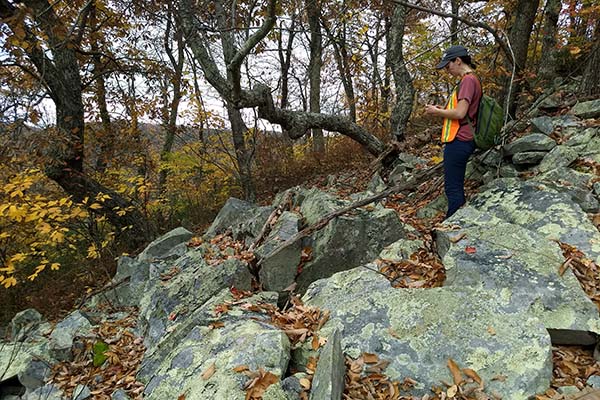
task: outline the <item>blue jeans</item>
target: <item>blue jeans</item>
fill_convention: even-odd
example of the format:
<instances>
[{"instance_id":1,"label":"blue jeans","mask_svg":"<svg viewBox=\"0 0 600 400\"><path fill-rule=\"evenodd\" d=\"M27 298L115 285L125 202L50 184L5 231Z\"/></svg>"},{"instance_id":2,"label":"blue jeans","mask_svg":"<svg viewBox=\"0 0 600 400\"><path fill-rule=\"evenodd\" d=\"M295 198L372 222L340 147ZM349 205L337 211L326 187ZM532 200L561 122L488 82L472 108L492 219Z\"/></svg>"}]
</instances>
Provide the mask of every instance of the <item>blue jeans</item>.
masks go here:
<instances>
[{"instance_id":1,"label":"blue jeans","mask_svg":"<svg viewBox=\"0 0 600 400\"><path fill-rule=\"evenodd\" d=\"M444 167L445 191L448 201L448 210L445 218L447 218L454 214L465 202L464 185L466 166L469 158L475 149L474 141L462 141L455 139L454 141L445 144L443 165Z\"/></svg>"}]
</instances>

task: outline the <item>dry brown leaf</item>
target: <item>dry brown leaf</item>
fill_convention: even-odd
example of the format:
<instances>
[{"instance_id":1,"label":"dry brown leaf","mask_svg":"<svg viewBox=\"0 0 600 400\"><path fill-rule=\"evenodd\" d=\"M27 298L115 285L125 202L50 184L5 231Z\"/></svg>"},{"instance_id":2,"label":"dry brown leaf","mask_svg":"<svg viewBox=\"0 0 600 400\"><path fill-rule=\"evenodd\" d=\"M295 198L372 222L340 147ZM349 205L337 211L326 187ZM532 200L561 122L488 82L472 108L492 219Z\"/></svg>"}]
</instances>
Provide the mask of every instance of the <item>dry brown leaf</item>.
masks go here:
<instances>
[{"instance_id":1,"label":"dry brown leaf","mask_svg":"<svg viewBox=\"0 0 600 400\"><path fill-rule=\"evenodd\" d=\"M311 382L309 379L305 378L301 378L299 381L300 385L306 390L309 390L311 387Z\"/></svg>"},{"instance_id":2,"label":"dry brown leaf","mask_svg":"<svg viewBox=\"0 0 600 400\"><path fill-rule=\"evenodd\" d=\"M488 326L487 331L489 334L493 336L496 335L496 331L495 330L492 326Z\"/></svg>"},{"instance_id":3,"label":"dry brown leaf","mask_svg":"<svg viewBox=\"0 0 600 400\"><path fill-rule=\"evenodd\" d=\"M177 400L185 400L186 398L185 394L182 394L178 396Z\"/></svg>"},{"instance_id":4,"label":"dry brown leaf","mask_svg":"<svg viewBox=\"0 0 600 400\"><path fill-rule=\"evenodd\" d=\"M477 373L473 370L468 368L464 368L462 371L466 376L472 379L477 383L479 384L482 389L483 387L483 381Z\"/></svg>"},{"instance_id":5,"label":"dry brown leaf","mask_svg":"<svg viewBox=\"0 0 600 400\"><path fill-rule=\"evenodd\" d=\"M453 398L457 393L458 391L458 387L457 385L453 385L447 390L446 394L449 398Z\"/></svg>"},{"instance_id":6,"label":"dry brown leaf","mask_svg":"<svg viewBox=\"0 0 600 400\"><path fill-rule=\"evenodd\" d=\"M378 356L376 354L368 353L367 354L366 352L362 354L362 357L365 363L370 364L374 364L378 362L379 360Z\"/></svg>"},{"instance_id":7,"label":"dry brown leaf","mask_svg":"<svg viewBox=\"0 0 600 400\"><path fill-rule=\"evenodd\" d=\"M214 374L216 371L216 367L215 363L213 363L202 373L201 377L203 380L207 380L211 378Z\"/></svg>"},{"instance_id":8,"label":"dry brown leaf","mask_svg":"<svg viewBox=\"0 0 600 400\"><path fill-rule=\"evenodd\" d=\"M458 366L453 359L449 358L447 364L448 367L453 377L454 384L459 385L463 380L463 378L460 370Z\"/></svg>"},{"instance_id":9,"label":"dry brown leaf","mask_svg":"<svg viewBox=\"0 0 600 400\"><path fill-rule=\"evenodd\" d=\"M233 371L237 373L238 373L249 370L249 367L246 365L241 365L233 368Z\"/></svg>"}]
</instances>

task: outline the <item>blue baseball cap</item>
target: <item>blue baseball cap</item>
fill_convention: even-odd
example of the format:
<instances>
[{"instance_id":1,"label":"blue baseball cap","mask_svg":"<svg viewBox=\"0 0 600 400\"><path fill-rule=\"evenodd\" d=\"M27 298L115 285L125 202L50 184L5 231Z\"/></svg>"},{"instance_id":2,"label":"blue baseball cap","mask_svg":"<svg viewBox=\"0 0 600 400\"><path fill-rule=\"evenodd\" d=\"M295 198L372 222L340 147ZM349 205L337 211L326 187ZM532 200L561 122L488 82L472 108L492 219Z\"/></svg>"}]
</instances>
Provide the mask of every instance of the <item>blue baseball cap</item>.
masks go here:
<instances>
[{"instance_id":1,"label":"blue baseball cap","mask_svg":"<svg viewBox=\"0 0 600 400\"><path fill-rule=\"evenodd\" d=\"M458 57L465 56L469 56L468 50L464 46L458 45L453 45L447 49L444 53L440 62L436 67L436 69L440 69L445 68L448 63Z\"/></svg>"}]
</instances>

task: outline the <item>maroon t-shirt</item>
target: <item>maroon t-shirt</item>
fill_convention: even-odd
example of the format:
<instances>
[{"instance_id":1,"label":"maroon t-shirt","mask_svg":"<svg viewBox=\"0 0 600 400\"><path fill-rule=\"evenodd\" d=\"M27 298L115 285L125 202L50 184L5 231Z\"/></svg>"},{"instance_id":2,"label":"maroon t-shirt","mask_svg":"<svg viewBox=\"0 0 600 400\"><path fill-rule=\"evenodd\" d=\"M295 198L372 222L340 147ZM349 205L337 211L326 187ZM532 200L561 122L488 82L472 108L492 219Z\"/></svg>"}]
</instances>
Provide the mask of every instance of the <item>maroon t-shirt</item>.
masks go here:
<instances>
[{"instance_id":1,"label":"maroon t-shirt","mask_svg":"<svg viewBox=\"0 0 600 400\"><path fill-rule=\"evenodd\" d=\"M461 81L457 100L465 99L469 104L468 110L467 112L471 120L472 124L476 126L477 121L476 121L479 103L482 95L481 85L477 77L472 74L466 74ZM460 126L457 135L457 139L463 141L469 141L473 140L473 135L471 123L469 121L466 117L460 120Z\"/></svg>"}]
</instances>

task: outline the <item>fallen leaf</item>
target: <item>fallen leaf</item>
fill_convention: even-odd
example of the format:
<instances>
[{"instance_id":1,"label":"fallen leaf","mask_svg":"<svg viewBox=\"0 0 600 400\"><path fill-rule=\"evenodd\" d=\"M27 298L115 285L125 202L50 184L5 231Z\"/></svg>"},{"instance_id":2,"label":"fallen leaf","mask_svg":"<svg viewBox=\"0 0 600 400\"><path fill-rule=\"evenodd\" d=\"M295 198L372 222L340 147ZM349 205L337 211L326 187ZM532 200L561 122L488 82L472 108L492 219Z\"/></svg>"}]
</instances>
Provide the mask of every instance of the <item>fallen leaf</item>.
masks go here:
<instances>
[{"instance_id":1,"label":"fallen leaf","mask_svg":"<svg viewBox=\"0 0 600 400\"><path fill-rule=\"evenodd\" d=\"M233 370L234 372L238 373L249 370L249 367L246 365L239 365L241 366L234 367Z\"/></svg>"},{"instance_id":2,"label":"fallen leaf","mask_svg":"<svg viewBox=\"0 0 600 400\"><path fill-rule=\"evenodd\" d=\"M224 327L224 323L220 321L216 321L208 325L208 328L211 329L215 329L222 328Z\"/></svg>"},{"instance_id":3,"label":"fallen leaf","mask_svg":"<svg viewBox=\"0 0 600 400\"><path fill-rule=\"evenodd\" d=\"M306 390L307 390L311 388L311 382L309 379L305 378L301 378L299 381L300 385Z\"/></svg>"},{"instance_id":4,"label":"fallen leaf","mask_svg":"<svg viewBox=\"0 0 600 400\"><path fill-rule=\"evenodd\" d=\"M201 376L203 380L207 380L211 378L214 374L216 371L216 367L215 363L212 363L204 372Z\"/></svg>"},{"instance_id":5,"label":"fallen leaf","mask_svg":"<svg viewBox=\"0 0 600 400\"><path fill-rule=\"evenodd\" d=\"M446 393L449 398L452 398L457 394L458 390L458 386L456 385L452 385L447 391Z\"/></svg>"},{"instance_id":6,"label":"fallen leaf","mask_svg":"<svg viewBox=\"0 0 600 400\"><path fill-rule=\"evenodd\" d=\"M488 326L487 331L491 336L496 335L496 331L495 330L492 326Z\"/></svg>"},{"instance_id":7,"label":"fallen leaf","mask_svg":"<svg viewBox=\"0 0 600 400\"><path fill-rule=\"evenodd\" d=\"M452 237L449 239L452 243L456 243L458 242L467 236L466 233L463 232L456 236Z\"/></svg>"},{"instance_id":8,"label":"fallen leaf","mask_svg":"<svg viewBox=\"0 0 600 400\"><path fill-rule=\"evenodd\" d=\"M448 367L453 377L454 382L457 386L458 385L463 381L463 378L459 368L455 361L450 358L449 357L447 364Z\"/></svg>"},{"instance_id":9,"label":"fallen leaf","mask_svg":"<svg viewBox=\"0 0 600 400\"><path fill-rule=\"evenodd\" d=\"M477 383L479 384L482 389L483 387L483 381L479 375L473 370L468 368L464 368L462 371L466 376L472 379Z\"/></svg>"},{"instance_id":10,"label":"fallen leaf","mask_svg":"<svg viewBox=\"0 0 600 400\"><path fill-rule=\"evenodd\" d=\"M185 400L186 398L185 394L182 394L178 396L177 400Z\"/></svg>"},{"instance_id":11,"label":"fallen leaf","mask_svg":"<svg viewBox=\"0 0 600 400\"><path fill-rule=\"evenodd\" d=\"M365 363L370 364L374 364L378 362L379 360L377 356L377 355L370 353L363 353L362 356Z\"/></svg>"},{"instance_id":12,"label":"fallen leaf","mask_svg":"<svg viewBox=\"0 0 600 400\"><path fill-rule=\"evenodd\" d=\"M475 247L471 246L466 246L465 248L465 252L468 254L475 254L476 252L477 251Z\"/></svg>"}]
</instances>

